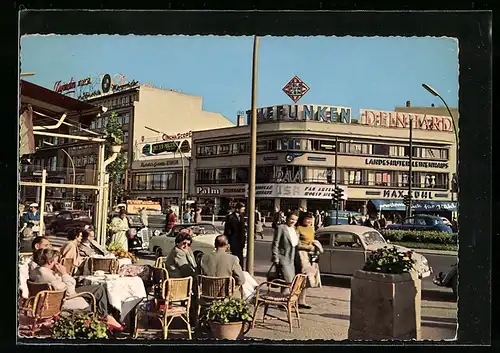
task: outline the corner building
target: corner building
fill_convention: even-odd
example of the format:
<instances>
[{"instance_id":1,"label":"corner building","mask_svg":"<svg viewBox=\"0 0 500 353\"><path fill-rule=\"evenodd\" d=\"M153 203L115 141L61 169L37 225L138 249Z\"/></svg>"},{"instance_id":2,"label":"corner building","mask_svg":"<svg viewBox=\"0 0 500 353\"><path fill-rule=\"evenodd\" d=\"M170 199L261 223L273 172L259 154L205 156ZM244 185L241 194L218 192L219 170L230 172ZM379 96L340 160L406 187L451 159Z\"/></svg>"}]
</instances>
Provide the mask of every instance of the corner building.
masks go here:
<instances>
[{"instance_id":1,"label":"corner building","mask_svg":"<svg viewBox=\"0 0 500 353\"><path fill-rule=\"evenodd\" d=\"M456 194L452 193L452 177L456 170L456 151L454 135L450 117L404 112L385 112L361 109L359 120L353 120L351 108L314 105L295 105L258 108L257 149L256 204L264 215L272 213L276 208L285 209L301 206L311 210L331 210L331 200L337 172L337 184L344 189L345 198L343 209L368 214L380 211L384 213L396 212L404 214L403 196L408 194L409 172L409 123L413 121L412 180L413 211L427 213L438 213L448 217L456 210ZM237 201L246 202L250 159L250 128L245 122L244 116L240 115L236 127L193 132L193 149L196 154L192 167L191 187L199 203L211 205L221 213L227 212ZM334 163L337 152L337 169Z\"/></svg>"}]
</instances>

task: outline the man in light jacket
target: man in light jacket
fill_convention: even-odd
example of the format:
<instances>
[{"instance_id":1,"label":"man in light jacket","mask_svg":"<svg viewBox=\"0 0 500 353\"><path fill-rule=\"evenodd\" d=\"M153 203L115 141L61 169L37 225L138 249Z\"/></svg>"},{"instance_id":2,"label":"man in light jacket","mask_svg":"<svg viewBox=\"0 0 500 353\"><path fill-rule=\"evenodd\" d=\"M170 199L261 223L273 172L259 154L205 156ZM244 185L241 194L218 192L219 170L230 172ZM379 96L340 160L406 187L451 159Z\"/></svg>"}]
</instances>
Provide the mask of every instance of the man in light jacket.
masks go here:
<instances>
[{"instance_id":1,"label":"man in light jacket","mask_svg":"<svg viewBox=\"0 0 500 353\"><path fill-rule=\"evenodd\" d=\"M295 254L296 248L299 242L299 235L298 235L295 227L298 217L296 213L290 213L286 219L286 223L279 225L275 231L272 246L272 262L279 266L284 280L288 283L292 282L295 276Z\"/></svg>"},{"instance_id":2,"label":"man in light jacket","mask_svg":"<svg viewBox=\"0 0 500 353\"><path fill-rule=\"evenodd\" d=\"M227 251L229 243L227 237L223 235L218 235L215 240L215 252L204 255L201 261L202 274L214 277L232 277L235 279L236 285L242 285L245 283L245 279L242 268L240 266L238 257L230 254Z\"/></svg>"}]
</instances>

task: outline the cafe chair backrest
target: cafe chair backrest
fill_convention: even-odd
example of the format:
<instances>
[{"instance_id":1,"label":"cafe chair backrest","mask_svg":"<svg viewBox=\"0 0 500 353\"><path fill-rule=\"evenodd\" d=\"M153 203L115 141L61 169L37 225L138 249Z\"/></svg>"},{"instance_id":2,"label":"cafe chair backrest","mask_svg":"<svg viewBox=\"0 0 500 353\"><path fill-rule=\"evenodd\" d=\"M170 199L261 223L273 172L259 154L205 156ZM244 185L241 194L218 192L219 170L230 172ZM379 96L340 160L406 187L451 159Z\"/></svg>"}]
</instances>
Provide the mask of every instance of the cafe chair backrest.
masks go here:
<instances>
[{"instance_id":1,"label":"cafe chair backrest","mask_svg":"<svg viewBox=\"0 0 500 353\"><path fill-rule=\"evenodd\" d=\"M204 299L213 300L217 300L222 299L229 298L233 295L235 288L235 282L233 277L214 277L202 275L198 275L198 289L199 297Z\"/></svg>"},{"instance_id":2,"label":"cafe chair backrest","mask_svg":"<svg viewBox=\"0 0 500 353\"><path fill-rule=\"evenodd\" d=\"M119 269L119 262L117 259L111 258L90 258L90 273L92 274L96 271L103 271L108 274L117 274Z\"/></svg>"}]
</instances>

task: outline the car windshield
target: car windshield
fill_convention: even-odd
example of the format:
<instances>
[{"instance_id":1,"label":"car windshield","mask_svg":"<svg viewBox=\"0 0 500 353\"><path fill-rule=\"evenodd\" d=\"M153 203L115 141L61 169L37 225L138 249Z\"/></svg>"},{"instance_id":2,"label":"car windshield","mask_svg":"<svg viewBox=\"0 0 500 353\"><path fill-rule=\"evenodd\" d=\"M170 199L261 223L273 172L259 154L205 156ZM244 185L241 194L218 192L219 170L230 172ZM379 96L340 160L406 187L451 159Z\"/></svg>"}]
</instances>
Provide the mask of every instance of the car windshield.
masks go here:
<instances>
[{"instance_id":1,"label":"car windshield","mask_svg":"<svg viewBox=\"0 0 500 353\"><path fill-rule=\"evenodd\" d=\"M385 243L385 241L384 239L378 232L374 231L370 231L363 234L362 237L366 245L372 245L375 243Z\"/></svg>"},{"instance_id":2,"label":"car windshield","mask_svg":"<svg viewBox=\"0 0 500 353\"><path fill-rule=\"evenodd\" d=\"M89 219L88 215L83 213L76 213L73 215L74 219Z\"/></svg>"}]
</instances>

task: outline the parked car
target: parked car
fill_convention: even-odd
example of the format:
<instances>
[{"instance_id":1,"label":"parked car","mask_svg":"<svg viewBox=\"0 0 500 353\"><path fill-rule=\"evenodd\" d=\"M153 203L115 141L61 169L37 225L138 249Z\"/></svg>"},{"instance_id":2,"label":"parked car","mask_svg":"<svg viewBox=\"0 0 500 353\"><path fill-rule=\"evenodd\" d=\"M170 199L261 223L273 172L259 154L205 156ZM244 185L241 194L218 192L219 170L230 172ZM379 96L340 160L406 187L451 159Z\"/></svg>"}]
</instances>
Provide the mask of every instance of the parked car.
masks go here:
<instances>
[{"instance_id":1,"label":"parked car","mask_svg":"<svg viewBox=\"0 0 500 353\"><path fill-rule=\"evenodd\" d=\"M441 217L428 215L415 215L411 217L405 218L402 224L391 224L386 227L386 229L393 230L420 230L437 231L451 233L452 231L451 226L446 225L443 221Z\"/></svg>"},{"instance_id":2,"label":"parked car","mask_svg":"<svg viewBox=\"0 0 500 353\"><path fill-rule=\"evenodd\" d=\"M66 210L58 213L46 228L53 233L66 232L72 228L79 227L83 228L87 225L91 225L92 221L89 217L86 211L76 210Z\"/></svg>"},{"instance_id":3,"label":"parked car","mask_svg":"<svg viewBox=\"0 0 500 353\"><path fill-rule=\"evenodd\" d=\"M324 253L319 256L319 262L320 272L327 274L351 276L358 270L362 269L371 252L385 246L391 246L378 231L370 227L353 225L335 225L322 228L319 228L314 237L323 245ZM427 259L422 255L414 252L412 257L415 261L415 268L422 279L431 275L432 269L428 264ZM394 245L399 251L404 252L410 249L398 245Z\"/></svg>"},{"instance_id":4,"label":"parked car","mask_svg":"<svg viewBox=\"0 0 500 353\"><path fill-rule=\"evenodd\" d=\"M197 261L199 264L203 254L213 252L215 239L215 238L222 233L211 223L207 222L202 222L197 224L189 223L176 225L167 233L152 237L149 241L149 251L153 253L158 257L167 256L175 245L175 239L181 229L190 228L193 234L193 238L191 247ZM244 257L246 253L246 247L244 250Z\"/></svg>"},{"instance_id":5,"label":"parked car","mask_svg":"<svg viewBox=\"0 0 500 353\"><path fill-rule=\"evenodd\" d=\"M358 222L360 221L361 217L361 213L357 212L345 211L339 210L338 213L338 224L340 225L344 224L347 225L349 220L348 217L350 215L355 217ZM337 210L328 210L327 212L326 210L325 221L325 226L335 225L337 220L336 214Z\"/></svg>"},{"instance_id":6,"label":"parked car","mask_svg":"<svg viewBox=\"0 0 500 353\"><path fill-rule=\"evenodd\" d=\"M458 290L458 263L454 264L448 273L441 272L433 278L433 283L439 286L442 286L447 287L452 289L454 295L457 296Z\"/></svg>"},{"instance_id":7,"label":"parked car","mask_svg":"<svg viewBox=\"0 0 500 353\"><path fill-rule=\"evenodd\" d=\"M128 251L135 253L142 250L148 250L149 246L149 241L153 235L159 235L161 231L149 228L144 226L139 215L135 214L126 214L129 222L129 231L127 232L128 246Z\"/></svg>"}]
</instances>

